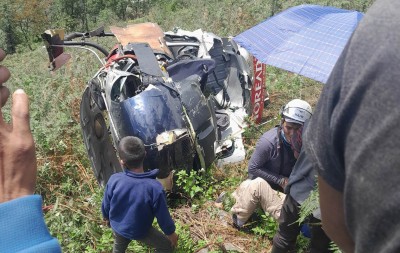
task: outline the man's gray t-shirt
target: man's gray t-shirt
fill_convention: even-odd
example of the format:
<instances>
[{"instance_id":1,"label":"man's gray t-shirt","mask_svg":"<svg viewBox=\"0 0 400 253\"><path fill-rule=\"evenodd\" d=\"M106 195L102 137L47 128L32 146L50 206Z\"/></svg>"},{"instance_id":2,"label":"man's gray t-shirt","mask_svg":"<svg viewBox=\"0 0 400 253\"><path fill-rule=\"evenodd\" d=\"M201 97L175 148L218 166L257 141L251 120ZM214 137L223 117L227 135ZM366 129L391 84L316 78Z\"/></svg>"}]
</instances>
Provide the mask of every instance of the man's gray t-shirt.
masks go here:
<instances>
[{"instance_id":1,"label":"man's gray t-shirt","mask_svg":"<svg viewBox=\"0 0 400 253\"><path fill-rule=\"evenodd\" d=\"M400 88L400 1L386 0L378 0L369 10L359 25L338 61L327 83L324 87L321 96L306 133L305 146L310 157L326 182L344 195L346 224L355 242L356 252L400 252Z\"/></svg>"}]
</instances>

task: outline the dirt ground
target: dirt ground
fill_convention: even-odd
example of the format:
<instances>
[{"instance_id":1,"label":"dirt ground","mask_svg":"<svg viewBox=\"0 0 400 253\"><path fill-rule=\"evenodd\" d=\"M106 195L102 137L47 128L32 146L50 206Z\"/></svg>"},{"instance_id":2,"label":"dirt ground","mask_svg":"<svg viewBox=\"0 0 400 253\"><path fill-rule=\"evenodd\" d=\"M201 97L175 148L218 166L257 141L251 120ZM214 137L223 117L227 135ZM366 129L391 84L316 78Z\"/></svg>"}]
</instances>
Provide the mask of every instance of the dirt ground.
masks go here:
<instances>
[{"instance_id":1,"label":"dirt ground","mask_svg":"<svg viewBox=\"0 0 400 253\"><path fill-rule=\"evenodd\" d=\"M268 238L255 235L255 233L238 231L232 224L232 220L230 214L217 206L214 202L207 202L200 210L196 211L189 207L176 209L173 214L173 218L183 224L188 224L192 239L197 242L201 239L205 246L195 251L196 253L217 252L239 252L243 253L258 252L270 252L271 244Z\"/></svg>"}]
</instances>

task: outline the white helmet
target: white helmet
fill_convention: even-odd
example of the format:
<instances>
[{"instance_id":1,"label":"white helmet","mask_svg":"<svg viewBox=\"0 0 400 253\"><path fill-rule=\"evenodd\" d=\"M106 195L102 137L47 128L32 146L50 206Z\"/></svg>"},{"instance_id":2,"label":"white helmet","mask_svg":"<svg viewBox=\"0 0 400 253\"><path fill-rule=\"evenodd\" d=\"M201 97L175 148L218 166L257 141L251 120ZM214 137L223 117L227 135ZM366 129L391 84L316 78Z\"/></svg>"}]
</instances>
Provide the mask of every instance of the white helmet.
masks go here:
<instances>
[{"instance_id":1,"label":"white helmet","mask_svg":"<svg viewBox=\"0 0 400 253\"><path fill-rule=\"evenodd\" d=\"M310 104L303 100L299 99L294 99L287 103L284 108L282 112L282 116L284 117L285 121L299 124L304 125L302 124L310 118L312 114L312 110Z\"/></svg>"},{"instance_id":2,"label":"white helmet","mask_svg":"<svg viewBox=\"0 0 400 253\"><path fill-rule=\"evenodd\" d=\"M244 48L239 45L238 46L238 51L240 52L240 56L241 54L247 62L250 62L252 60L251 56L247 50L247 49Z\"/></svg>"}]
</instances>

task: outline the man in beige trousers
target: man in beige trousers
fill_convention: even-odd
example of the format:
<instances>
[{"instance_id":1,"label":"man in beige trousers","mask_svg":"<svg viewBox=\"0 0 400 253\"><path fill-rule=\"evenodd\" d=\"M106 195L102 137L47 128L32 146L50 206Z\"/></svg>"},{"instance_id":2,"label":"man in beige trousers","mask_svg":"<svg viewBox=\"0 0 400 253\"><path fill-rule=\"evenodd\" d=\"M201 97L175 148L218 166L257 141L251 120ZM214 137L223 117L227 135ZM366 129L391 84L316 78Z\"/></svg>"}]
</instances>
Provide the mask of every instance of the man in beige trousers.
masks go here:
<instances>
[{"instance_id":1,"label":"man in beige trousers","mask_svg":"<svg viewBox=\"0 0 400 253\"><path fill-rule=\"evenodd\" d=\"M279 218L280 212L285 195L283 192L296 160L294 153L291 147L291 138L294 132L300 128L312 115L311 107L305 100L295 99L285 105L281 113L282 120L280 125L271 129L262 135L257 144L254 152L249 162L248 171L249 175L248 179L241 183L233 194L236 202L231 209L234 227L240 228L244 225L256 209L259 204L264 211L276 219Z\"/></svg>"}]
</instances>

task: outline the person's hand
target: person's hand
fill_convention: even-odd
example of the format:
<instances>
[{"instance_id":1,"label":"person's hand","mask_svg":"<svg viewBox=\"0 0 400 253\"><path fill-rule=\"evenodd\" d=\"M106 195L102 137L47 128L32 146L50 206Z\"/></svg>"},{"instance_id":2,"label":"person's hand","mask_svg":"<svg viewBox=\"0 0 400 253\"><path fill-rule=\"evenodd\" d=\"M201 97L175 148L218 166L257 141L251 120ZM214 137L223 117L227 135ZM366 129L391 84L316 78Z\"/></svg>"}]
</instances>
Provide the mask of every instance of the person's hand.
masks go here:
<instances>
[{"instance_id":1,"label":"person's hand","mask_svg":"<svg viewBox=\"0 0 400 253\"><path fill-rule=\"evenodd\" d=\"M110 222L108 219L103 219L103 220L105 223L107 227L111 227Z\"/></svg>"},{"instance_id":2,"label":"person's hand","mask_svg":"<svg viewBox=\"0 0 400 253\"><path fill-rule=\"evenodd\" d=\"M176 248L178 244L178 240L179 236L174 232L173 234L169 235L167 235L167 236L171 242L171 243L174 249L175 248Z\"/></svg>"},{"instance_id":3,"label":"person's hand","mask_svg":"<svg viewBox=\"0 0 400 253\"><path fill-rule=\"evenodd\" d=\"M288 183L288 178L286 177L284 177L281 182L280 185L283 189L285 189Z\"/></svg>"},{"instance_id":4,"label":"person's hand","mask_svg":"<svg viewBox=\"0 0 400 253\"><path fill-rule=\"evenodd\" d=\"M3 107L6 102L8 97L9 97L9 91L7 87L3 86L3 82L4 83L9 79L10 75L10 74L9 70L5 67L0 65L0 108ZM6 56L5 52L1 49L0 50L0 61L2 61L5 57Z\"/></svg>"},{"instance_id":5,"label":"person's hand","mask_svg":"<svg viewBox=\"0 0 400 253\"><path fill-rule=\"evenodd\" d=\"M23 90L19 89L13 95L12 111L11 115L13 123L9 124L4 121L2 112L0 110L0 203L24 196L33 194L35 189L36 181L36 174L37 168L34 142L29 123L29 105L28 97ZM5 67L0 66L0 100L1 108L5 103L9 95L9 90L2 84L10 77L10 73ZM5 55L4 51L0 50L0 60L4 59Z\"/></svg>"}]
</instances>

